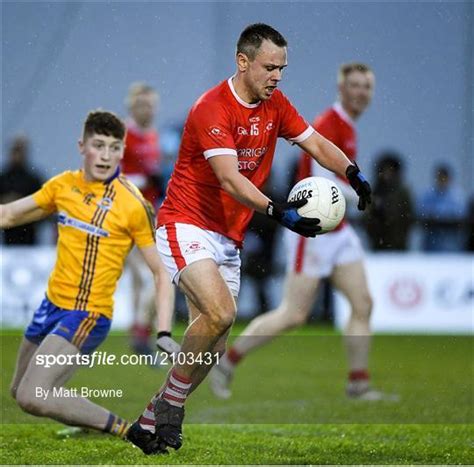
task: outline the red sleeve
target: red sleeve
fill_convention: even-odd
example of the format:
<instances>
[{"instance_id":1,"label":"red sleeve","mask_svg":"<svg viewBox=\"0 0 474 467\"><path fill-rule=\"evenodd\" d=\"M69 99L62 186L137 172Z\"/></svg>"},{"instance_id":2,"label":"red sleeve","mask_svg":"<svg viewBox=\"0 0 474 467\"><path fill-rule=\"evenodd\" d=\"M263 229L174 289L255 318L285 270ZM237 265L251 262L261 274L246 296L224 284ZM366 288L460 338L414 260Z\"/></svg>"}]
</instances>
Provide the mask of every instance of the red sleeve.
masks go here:
<instances>
[{"instance_id":1,"label":"red sleeve","mask_svg":"<svg viewBox=\"0 0 474 467\"><path fill-rule=\"evenodd\" d=\"M281 92L278 104L280 112L281 118L279 132L278 136L282 137L294 143L298 143L302 142L310 136L313 132L312 128L298 112L287 98Z\"/></svg>"},{"instance_id":2,"label":"red sleeve","mask_svg":"<svg viewBox=\"0 0 474 467\"><path fill-rule=\"evenodd\" d=\"M328 116L323 114L315 119L313 123L314 129L324 137L333 143L340 148L340 142L338 138L337 124Z\"/></svg>"},{"instance_id":3,"label":"red sleeve","mask_svg":"<svg viewBox=\"0 0 474 467\"><path fill-rule=\"evenodd\" d=\"M190 121L195 139L203 154L206 159L218 155L233 155L237 156L236 148L232 133L230 118L222 106L211 103L202 102L196 104L192 111Z\"/></svg>"},{"instance_id":4,"label":"red sleeve","mask_svg":"<svg viewBox=\"0 0 474 467\"><path fill-rule=\"evenodd\" d=\"M338 134L335 122L326 114L323 114L316 118L313 123L314 129L324 137L339 147L338 140ZM300 157L297 174L297 180L301 180L312 175L312 157L303 151Z\"/></svg>"}]
</instances>

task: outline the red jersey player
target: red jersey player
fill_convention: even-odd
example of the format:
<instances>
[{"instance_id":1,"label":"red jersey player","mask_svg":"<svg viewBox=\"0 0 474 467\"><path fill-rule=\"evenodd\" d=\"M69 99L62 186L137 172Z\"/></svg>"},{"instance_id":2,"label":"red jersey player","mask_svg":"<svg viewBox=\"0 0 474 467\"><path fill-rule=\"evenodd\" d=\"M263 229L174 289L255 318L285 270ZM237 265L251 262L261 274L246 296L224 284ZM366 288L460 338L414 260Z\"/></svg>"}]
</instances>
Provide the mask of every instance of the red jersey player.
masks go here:
<instances>
[{"instance_id":1,"label":"red jersey player","mask_svg":"<svg viewBox=\"0 0 474 467\"><path fill-rule=\"evenodd\" d=\"M158 95L154 88L144 83L133 83L130 87L127 102L130 115L126 122L127 127L126 146L123 160L121 165L122 171L140 190L148 201L156 208L160 193L157 181L159 173L160 154L159 147L159 134L153 126L158 100Z\"/></svg>"},{"instance_id":2,"label":"red jersey player","mask_svg":"<svg viewBox=\"0 0 474 467\"><path fill-rule=\"evenodd\" d=\"M184 405L187 395L201 383L219 354L224 353L226 339L235 318L240 279L240 264L239 251L247 225L254 210L264 213L287 228L307 237L314 237L320 229L318 220L301 217L297 211L307 200L277 205L259 190L269 175L277 138L282 137L297 144L324 166L342 177L347 176L360 198L361 208L370 200L370 187L356 166L349 161L342 151L319 134L302 118L284 95L277 88L287 63L286 39L278 32L266 24L249 25L242 33L237 44L237 73L201 96L191 109L186 122L177 163L168 186L167 195L158 215L157 246L173 280L187 296L191 320L182 343L181 351L163 386L134 425L134 433L142 438L145 453L159 452L171 447L178 449L182 443L181 426L184 415Z\"/></svg>"},{"instance_id":3,"label":"red jersey player","mask_svg":"<svg viewBox=\"0 0 474 467\"><path fill-rule=\"evenodd\" d=\"M136 82L130 86L126 102L130 115L126 122L127 130L124 155L121 165L122 171L140 190L144 196L155 208L160 195L159 180L159 167L160 157L158 133L153 126L159 96L154 88L145 83ZM146 286L146 273L145 265L137 249L134 249L128 257L127 264L132 276L133 296L133 323L131 329L131 346L136 353L148 354L152 352L149 341L155 309L154 298L151 293L152 288ZM160 349L169 353L176 352L179 348L178 344L171 339L171 324L174 307L174 289L170 283L161 285L166 288L161 295L165 300L157 308L160 312L156 319L156 324Z\"/></svg>"},{"instance_id":4,"label":"red jersey player","mask_svg":"<svg viewBox=\"0 0 474 467\"><path fill-rule=\"evenodd\" d=\"M210 375L211 387L215 395L221 398L227 398L231 395L230 384L237 363L252 350L261 346L277 335L305 323L311 310L321 278L329 277L332 284L344 294L351 304L352 313L345 331L345 339L349 364L349 378L346 392L349 397L367 400L378 400L391 397L371 388L369 383L368 364L370 333L369 321L372 305L372 301L368 287L363 264L363 252L359 239L351 226L343 220L336 230L313 239L304 238L289 232L286 236L288 252L288 263L285 290L283 300L277 309L259 316L250 323ZM341 65L338 80L340 100L315 119L313 126L316 130L340 148L354 162L356 157L356 134L353 122L365 111L371 100L374 86L374 74L367 65L359 63ZM303 153L300 159L298 179L313 176L335 177L335 174L321 167L307 153ZM343 178L337 181L348 201L357 201L357 197Z\"/></svg>"}]
</instances>

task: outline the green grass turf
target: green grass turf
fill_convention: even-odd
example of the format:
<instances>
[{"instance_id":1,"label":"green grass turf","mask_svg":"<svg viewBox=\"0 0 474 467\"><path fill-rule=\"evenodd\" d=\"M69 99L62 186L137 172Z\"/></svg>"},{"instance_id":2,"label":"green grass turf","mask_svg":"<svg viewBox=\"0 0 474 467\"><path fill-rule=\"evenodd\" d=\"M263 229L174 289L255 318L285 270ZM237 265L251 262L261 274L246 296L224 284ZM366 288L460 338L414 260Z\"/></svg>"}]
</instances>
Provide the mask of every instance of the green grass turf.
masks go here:
<instances>
[{"instance_id":1,"label":"green grass turf","mask_svg":"<svg viewBox=\"0 0 474 467\"><path fill-rule=\"evenodd\" d=\"M436 336L377 336L374 340L371 361L374 386L400 395L400 402L356 402L347 400L344 395L346 367L341 337L326 330L316 333L314 327L308 326L300 331L276 340L245 359L237 370L233 398L228 401L214 400L205 382L189 399L184 433L185 443L182 449L167 456L145 456L137 449L108 435L96 434L61 441L54 435L61 425L27 415L17 408L8 394L8 383L11 378L19 340L18 333L4 333L1 340L2 358L1 378L2 424L0 462L28 464L138 464L153 463L180 464L268 464L272 463L311 464L470 464L474 462L473 393L473 342L471 337ZM123 389L123 398L94 399L98 403L123 416L134 420L164 379L165 371L142 366L114 365L79 370L69 385L73 387ZM100 349L117 355L128 352L126 337L113 334Z\"/></svg>"}]
</instances>

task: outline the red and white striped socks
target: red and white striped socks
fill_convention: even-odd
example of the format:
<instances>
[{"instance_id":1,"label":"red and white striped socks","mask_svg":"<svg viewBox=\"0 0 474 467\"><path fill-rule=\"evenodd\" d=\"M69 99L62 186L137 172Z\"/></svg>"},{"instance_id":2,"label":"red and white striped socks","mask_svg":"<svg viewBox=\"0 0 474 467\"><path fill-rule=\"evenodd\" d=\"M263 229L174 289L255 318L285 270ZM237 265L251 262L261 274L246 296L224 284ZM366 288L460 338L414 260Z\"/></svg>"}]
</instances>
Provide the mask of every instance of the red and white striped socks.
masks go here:
<instances>
[{"instance_id":1,"label":"red and white striped socks","mask_svg":"<svg viewBox=\"0 0 474 467\"><path fill-rule=\"evenodd\" d=\"M139 417L138 422L141 428L145 430L149 431L153 433L155 432L155 424L154 405L156 401L159 397L159 393L152 398L150 402L144 410L141 416Z\"/></svg>"},{"instance_id":2,"label":"red and white striped socks","mask_svg":"<svg viewBox=\"0 0 474 467\"><path fill-rule=\"evenodd\" d=\"M154 396L143 412L138 421L142 429L150 431L154 433L155 429L155 422L154 407L156 400L160 398L165 400L170 404L177 407L183 407L192 384L191 380L183 376L177 374L174 368L169 375L163 390Z\"/></svg>"},{"instance_id":3,"label":"red and white striped socks","mask_svg":"<svg viewBox=\"0 0 474 467\"><path fill-rule=\"evenodd\" d=\"M191 380L183 376L178 375L174 369L170 375L167 382L166 386L162 394L162 398L172 405L178 407L183 407L192 384Z\"/></svg>"}]
</instances>

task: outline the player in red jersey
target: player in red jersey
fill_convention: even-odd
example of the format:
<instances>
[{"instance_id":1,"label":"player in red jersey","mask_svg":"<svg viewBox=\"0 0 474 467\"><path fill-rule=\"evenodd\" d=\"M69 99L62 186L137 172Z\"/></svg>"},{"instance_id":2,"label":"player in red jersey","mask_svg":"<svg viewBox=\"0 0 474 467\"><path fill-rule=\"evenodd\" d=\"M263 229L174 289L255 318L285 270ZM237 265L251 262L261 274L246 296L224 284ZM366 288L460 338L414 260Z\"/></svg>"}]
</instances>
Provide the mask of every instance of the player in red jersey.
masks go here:
<instances>
[{"instance_id":1,"label":"player in red jersey","mask_svg":"<svg viewBox=\"0 0 474 467\"><path fill-rule=\"evenodd\" d=\"M345 339L349 368L349 377L346 392L349 397L367 400L378 400L390 397L371 388L369 381L368 364L370 337L369 322L372 304L363 264L363 252L359 239L351 226L344 219L335 231L312 239L306 239L289 232L285 239L288 247L288 263L284 298L277 309L259 316L249 324L210 375L211 388L217 397L226 398L231 396L230 385L237 363L247 354L268 342L276 336L306 322L316 295L320 278L329 277L333 286L343 293L350 303L352 312L345 331ZM353 162L356 158L356 135L354 124L370 103L374 87L374 74L367 65L360 63L350 63L341 66L338 77L339 101L316 118L313 125L316 130L340 148ZM306 152L300 158L298 180L311 176L336 177L333 173L321 167ZM336 181L349 202L357 202L358 198L343 178Z\"/></svg>"},{"instance_id":2,"label":"player in red jersey","mask_svg":"<svg viewBox=\"0 0 474 467\"><path fill-rule=\"evenodd\" d=\"M123 173L138 187L146 199L156 208L160 195L160 180L159 165L160 161L159 136L153 125L159 98L155 89L146 83L136 82L130 86L126 102L129 112L129 117L126 121L127 130L124 156L121 164ZM146 286L146 267L136 247L128 257L127 264L132 275L133 291L133 323L131 328L132 348L138 353L151 353L149 341L155 311L153 289ZM170 353L178 351L180 346L171 338L172 317L174 308L174 288L171 283L164 285L165 289L161 295L163 302L159 307L160 312L156 319L156 326L158 333L157 342L161 350Z\"/></svg>"},{"instance_id":3,"label":"player in red jersey","mask_svg":"<svg viewBox=\"0 0 474 467\"><path fill-rule=\"evenodd\" d=\"M185 334L179 356L166 381L135 424L149 440L146 452L162 452L168 447L179 448L182 443L181 428L186 397L201 383L215 361L216 355L224 352L227 336L235 318L240 279L240 263L239 252L245 231L254 210L264 213L287 228L307 237L313 237L320 231L319 220L301 217L297 211L307 200L279 204L272 201L260 191L269 175L277 138L282 137L298 145L325 167L343 177L347 176L359 196L361 209L370 201L370 186L358 169L336 146L317 133L301 116L277 87L287 64L286 39L278 32L266 24L249 25L242 33L237 44L237 70L235 75L202 95L190 110L185 126L177 163L168 186L167 195L158 215L157 246L174 282L179 285L186 295L190 312L190 324Z\"/></svg>"},{"instance_id":4,"label":"player in red jersey","mask_svg":"<svg viewBox=\"0 0 474 467\"><path fill-rule=\"evenodd\" d=\"M122 166L122 172L136 185L151 204L156 207L160 197L159 176L160 153L159 146L159 135L153 125L159 99L158 95L154 88L146 83L137 82L131 84L126 101L129 112L129 117L126 121L127 128L126 145Z\"/></svg>"}]
</instances>

